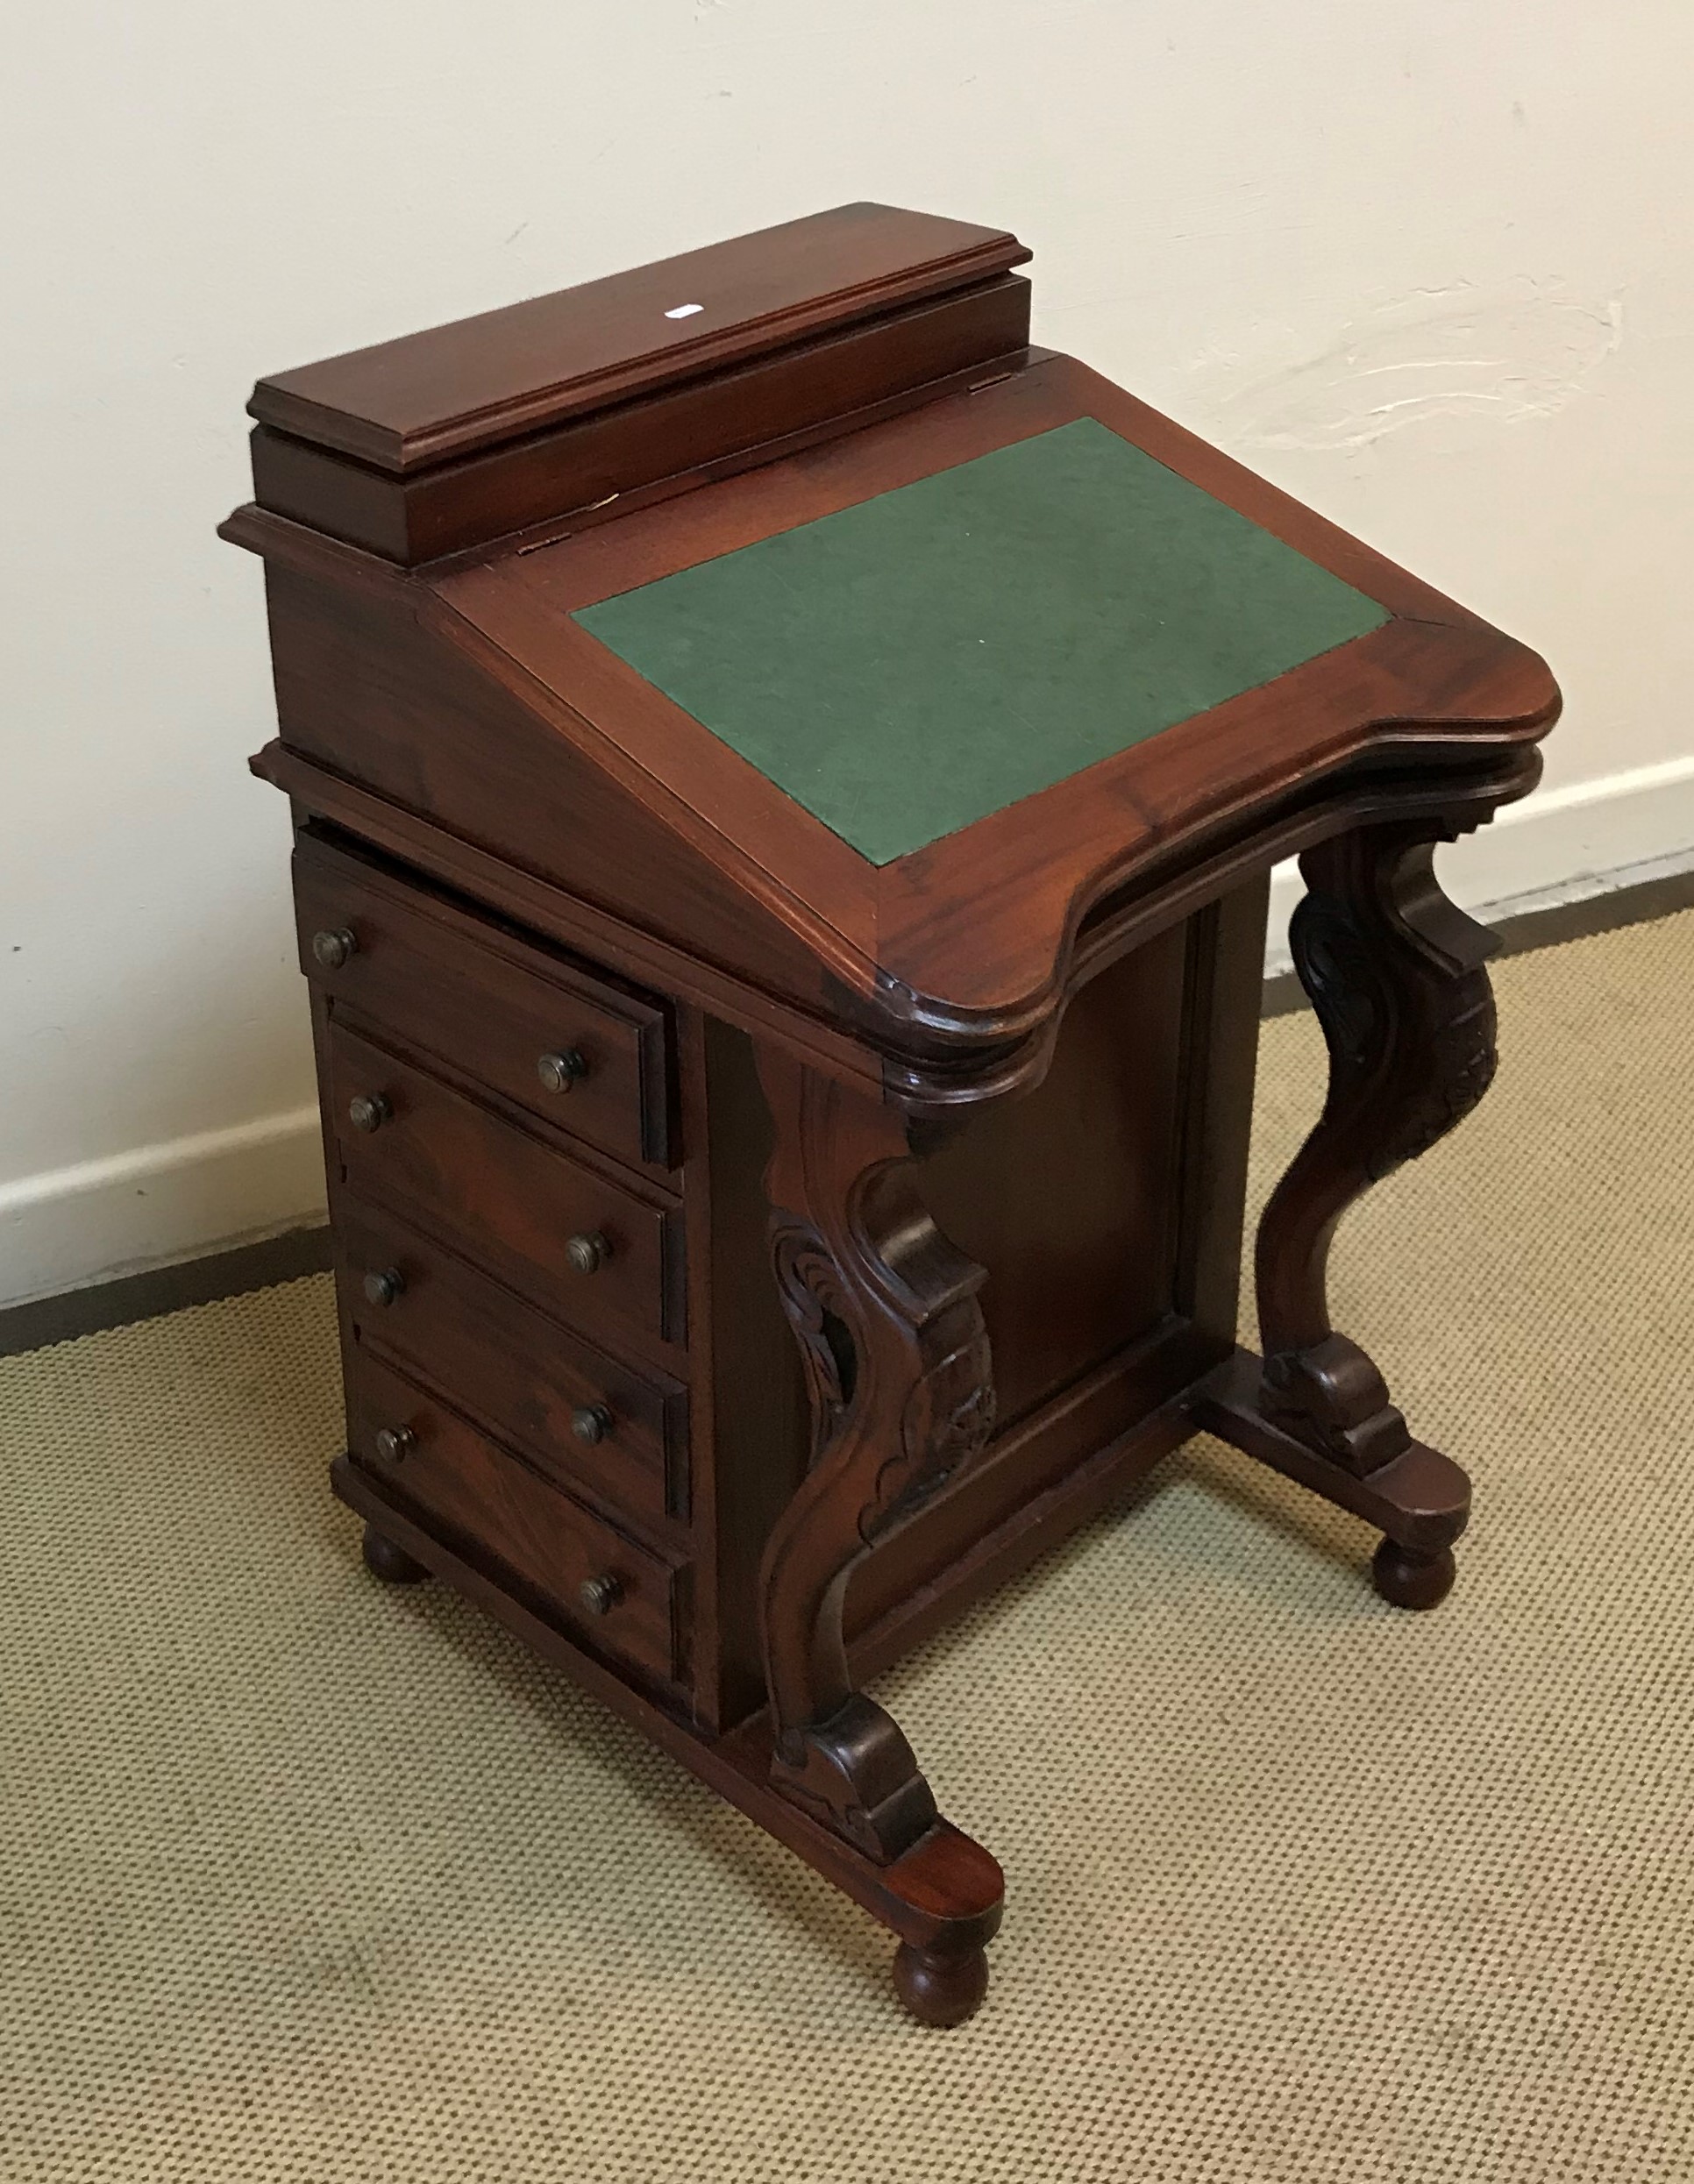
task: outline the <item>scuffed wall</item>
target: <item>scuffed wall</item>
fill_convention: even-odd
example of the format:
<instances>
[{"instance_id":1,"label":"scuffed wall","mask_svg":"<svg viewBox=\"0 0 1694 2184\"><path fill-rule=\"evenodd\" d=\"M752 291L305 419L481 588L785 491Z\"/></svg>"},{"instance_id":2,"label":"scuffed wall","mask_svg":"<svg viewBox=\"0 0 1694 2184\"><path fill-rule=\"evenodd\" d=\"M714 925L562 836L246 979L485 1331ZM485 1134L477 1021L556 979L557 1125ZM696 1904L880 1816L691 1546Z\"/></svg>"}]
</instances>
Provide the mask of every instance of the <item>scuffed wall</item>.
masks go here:
<instances>
[{"instance_id":1,"label":"scuffed wall","mask_svg":"<svg viewBox=\"0 0 1694 2184\"><path fill-rule=\"evenodd\" d=\"M1562 280L1520 275L1490 288L1463 280L1446 288L1370 301L1318 352L1241 385L1226 387L1214 405L1223 430L1238 452L1299 451L1327 455L1362 448L1394 432L1416 431L1431 449L1461 445L1472 420L1501 430L1553 416L1583 395L1595 374L1623 345L1626 302L1621 294L1591 301L1572 295Z\"/></svg>"}]
</instances>

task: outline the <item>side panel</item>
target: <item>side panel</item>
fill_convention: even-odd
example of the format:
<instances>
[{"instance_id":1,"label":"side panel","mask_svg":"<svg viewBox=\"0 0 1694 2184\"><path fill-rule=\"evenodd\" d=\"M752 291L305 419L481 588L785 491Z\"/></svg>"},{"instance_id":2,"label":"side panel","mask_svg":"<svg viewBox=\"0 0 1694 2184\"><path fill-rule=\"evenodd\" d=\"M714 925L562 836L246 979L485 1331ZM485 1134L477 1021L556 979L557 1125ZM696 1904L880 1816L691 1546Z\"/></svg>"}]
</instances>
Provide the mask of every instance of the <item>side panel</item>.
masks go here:
<instances>
[{"instance_id":1,"label":"side panel","mask_svg":"<svg viewBox=\"0 0 1694 2184\"><path fill-rule=\"evenodd\" d=\"M972 1112L957 1136L922 1163L922 1195L943 1234L990 1273L981 1301L994 1355L998 1431L1004 1432L1041 1403L1149 1331L1173 1308L1172 1269L1178 1204L1173 1153L1178 1139L1188 928L1166 931L1088 983L1068 1007L1047 1075L1032 1092Z\"/></svg>"},{"instance_id":2,"label":"side panel","mask_svg":"<svg viewBox=\"0 0 1694 2184\"><path fill-rule=\"evenodd\" d=\"M989 1270L981 1302L995 1354L999 1414L995 1435L978 1466L858 1569L847 1597L849 1632L866 1632L920 1597L939 1604L919 1618L929 1628L1091 1514L1100 1497L1085 1488L1070 1518L1032 1505L1065 1487L1100 1449L1134 1431L1232 1348L1263 941L1264 884L1258 880L1102 971L1071 1004L1047 1078L1034 1092L974 1114L922 1167L922 1191L945 1234ZM713 1319L717 1352L721 1627L736 1672L726 1682L726 1720L763 1701L754 1604L759 1557L772 1521L804 1473L811 1430L797 1349L782 1318L765 1256L762 1172L770 1132L747 1038L713 1025L709 1082L714 1221ZM1150 1462L1182 1432L1151 1430L1143 1461ZM965 1563L991 1534L994 1553Z\"/></svg>"},{"instance_id":3,"label":"side panel","mask_svg":"<svg viewBox=\"0 0 1694 2184\"><path fill-rule=\"evenodd\" d=\"M1224 1355L1235 1340L1242 1273L1243 1221L1261 1010L1270 876L1265 871L1192 917L1186 1000L1179 1227L1175 1306Z\"/></svg>"},{"instance_id":4,"label":"side panel","mask_svg":"<svg viewBox=\"0 0 1694 2184\"><path fill-rule=\"evenodd\" d=\"M772 1144L772 1121L758 1078L753 1043L747 1035L708 1017L705 1030L712 1223L711 1290L717 1605L722 1721L730 1724L764 1704L765 1693L756 1612L756 1583L771 1526L805 1475L811 1440L809 1408L798 1350L781 1310L766 1247L768 1213L763 1178Z\"/></svg>"},{"instance_id":5,"label":"side panel","mask_svg":"<svg viewBox=\"0 0 1694 2184\"><path fill-rule=\"evenodd\" d=\"M1048 1075L1033 1092L974 1114L953 1141L922 1165L922 1192L944 1234L989 1271L980 1299L994 1355L996 1434L977 1465L907 1527L881 1544L852 1576L848 1597L848 1629L858 1633L946 1573L988 1533L1018 1521L1029 1505L1104 1446L1139 1424L1223 1351L1208 1351L1179 1310L1185 1128L1202 1050L1188 1029L1196 957L1212 944L1204 915L1160 935L1084 986L1066 1012Z\"/></svg>"},{"instance_id":6,"label":"side panel","mask_svg":"<svg viewBox=\"0 0 1694 2184\"><path fill-rule=\"evenodd\" d=\"M818 962L767 917L757 917L717 870L587 762L548 721L532 713L445 639L422 626L402 598L337 586L271 565L267 575L280 734L286 745L463 839L682 947L817 1007L824 1000Z\"/></svg>"}]
</instances>

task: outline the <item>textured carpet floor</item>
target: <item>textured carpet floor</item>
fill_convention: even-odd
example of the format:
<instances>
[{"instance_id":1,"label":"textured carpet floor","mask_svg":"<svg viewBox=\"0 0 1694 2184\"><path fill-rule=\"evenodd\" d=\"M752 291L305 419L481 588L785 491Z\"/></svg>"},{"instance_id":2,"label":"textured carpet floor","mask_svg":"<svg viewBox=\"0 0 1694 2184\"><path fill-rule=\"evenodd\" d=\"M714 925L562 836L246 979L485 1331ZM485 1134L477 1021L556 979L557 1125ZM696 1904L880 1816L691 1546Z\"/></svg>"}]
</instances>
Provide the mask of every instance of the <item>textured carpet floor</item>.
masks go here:
<instances>
[{"instance_id":1,"label":"textured carpet floor","mask_svg":"<svg viewBox=\"0 0 1694 2184\"><path fill-rule=\"evenodd\" d=\"M1010 1903L986 2012L951 2035L916 2028L892 2004L886 1939L835 1893L483 1618L433 1587L387 1592L362 1574L354 1522L325 1491L338 1416L328 1284L315 1279L0 1363L0 2175L11 2180L474 2180L1178 2184L1401 2184L1694 2179L1694 914L1502 965L1503 1075L1476 1118L1354 1216L1338 1249L1338 1319L1371 1344L1416 1425L1471 1466L1479 1501L1456 1595L1436 1616L1405 1616L1369 1592L1364 1530L1213 1443L1194 1443L1120 1510L881 1684L951 1814L1004 1860ZM1256 1168L1261 1190L1315 1108L1320 1050L1308 1021L1267 1027Z\"/></svg>"}]
</instances>

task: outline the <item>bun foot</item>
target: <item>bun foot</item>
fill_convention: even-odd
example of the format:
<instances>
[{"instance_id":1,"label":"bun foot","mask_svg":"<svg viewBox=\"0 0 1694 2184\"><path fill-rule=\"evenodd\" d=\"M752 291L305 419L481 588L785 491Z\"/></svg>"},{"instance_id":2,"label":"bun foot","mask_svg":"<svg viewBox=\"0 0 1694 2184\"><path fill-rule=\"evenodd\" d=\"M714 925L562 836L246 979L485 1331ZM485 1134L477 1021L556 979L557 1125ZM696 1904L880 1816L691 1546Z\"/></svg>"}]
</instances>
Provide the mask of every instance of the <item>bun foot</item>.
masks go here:
<instances>
[{"instance_id":1,"label":"bun foot","mask_svg":"<svg viewBox=\"0 0 1694 2184\"><path fill-rule=\"evenodd\" d=\"M974 2014L985 1998L989 1985L986 1953L979 1947L955 1955L936 1954L901 1943L893 1960L893 1980L897 1995L908 2011L925 2024L947 2028L962 2023Z\"/></svg>"},{"instance_id":2,"label":"bun foot","mask_svg":"<svg viewBox=\"0 0 1694 2184\"><path fill-rule=\"evenodd\" d=\"M1456 1562L1450 1547L1430 1553L1414 1552L1385 1537L1377 1550L1371 1565L1374 1588L1382 1598L1399 1607L1417 1611L1433 1609L1447 1597L1456 1579Z\"/></svg>"},{"instance_id":3,"label":"bun foot","mask_svg":"<svg viewBox=\"0 0 1694 2184\"><path fill-rule=\"evenodd\" d=\"M384 1583L409 1584L423 1581L430 1576L429 1570L391 1540L367 1524L364 1530L362 1547L363 1559L368 1569Z\"/></svg>"}]
</instances>

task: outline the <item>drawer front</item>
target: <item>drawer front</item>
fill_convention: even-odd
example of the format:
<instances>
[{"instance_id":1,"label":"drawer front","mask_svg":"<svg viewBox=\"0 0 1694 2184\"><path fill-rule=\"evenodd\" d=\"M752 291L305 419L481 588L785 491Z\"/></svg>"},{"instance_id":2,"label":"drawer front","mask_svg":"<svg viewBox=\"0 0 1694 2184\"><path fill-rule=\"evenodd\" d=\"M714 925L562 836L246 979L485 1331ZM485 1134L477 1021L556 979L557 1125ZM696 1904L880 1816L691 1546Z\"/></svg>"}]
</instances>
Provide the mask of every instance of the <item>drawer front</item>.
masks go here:
<instances>
[{"instance_id":1,"label":"drawer front","mask_svg":"<svg viewBox=\"0 0 1694 2184\"><path fill-rule=\"evenodd\" d=\"M344 1198L336 1212L337 1272L346 1311L360 1341L413 1365L470 1415L516 1445L541 1469L566 1484L579 1483L641 1519L687 1519L687 1391L673 1379L644 1377L621 1366L392 1216Z\"/></svg>"},{"instance_id":2,"label":"drawer front","mask_svg":"<svg viewBox=\"0 0 1694 2184\"><path fill-rule=\"evenodd\" d=\"M677 1570L601 1519L399 1374L368 1356L351 1360L348 1405L352 1459L401 1498L502 1561L597 1650L623 1656L669 1682L680 1680L686 1658L686 1636L680 1625L681 1585Z\"/></svg>"},{"instance_id":3,"label":"drawer front","mask_svg":"<svg viewBox=\"0 0 1694 2184\"><path fill-rule=\"evenodd\" d=\"M682 1234L680 1212L648 1203L370 1041L331 1026L327 1035L331 1120L345 1181L353 1192L401 1213L536 1303L590 1334L682 1341Z\"/></svg>"},{"instance_id":4,"label":"drawer front","mask_svg":"<svg viewBox=\"0 0 1694 2184\"><path fill-rule=\"evenodd\" d=\"M295 895L302 967L331 999L559 1127L627 1161L670 1166L673 1059L668 1018L661 1004L595 978L426 892L367 867L356 859L307 840L295 855Z\"/></svg>"}]
</instances>

